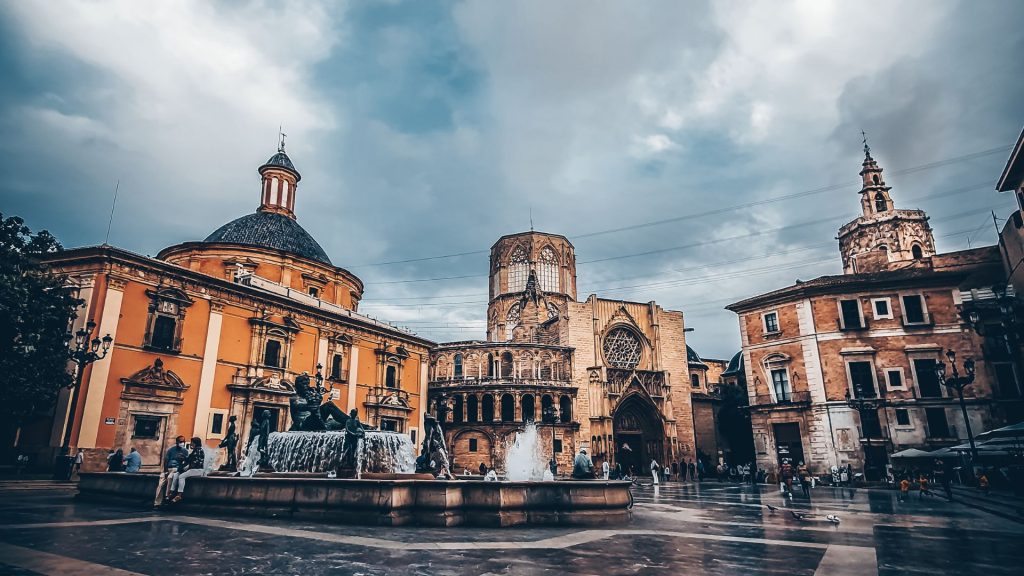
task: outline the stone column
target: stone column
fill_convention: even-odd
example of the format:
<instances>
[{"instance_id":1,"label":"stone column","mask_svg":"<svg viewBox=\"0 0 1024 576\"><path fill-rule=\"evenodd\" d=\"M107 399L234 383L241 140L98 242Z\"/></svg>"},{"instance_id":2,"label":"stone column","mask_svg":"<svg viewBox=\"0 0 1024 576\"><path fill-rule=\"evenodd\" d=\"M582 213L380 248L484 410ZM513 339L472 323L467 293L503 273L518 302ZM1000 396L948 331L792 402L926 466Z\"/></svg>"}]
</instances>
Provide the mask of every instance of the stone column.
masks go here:
<instances>
[{"instance_id":1,"label":"stone column","mask_svg":"<svg viewBox=\"0 0 1024 576\"><path fill-rule=\"evenodd\" d=\"M85 390L83 414L79 423L79 432L77 442L71 443L78 448L95 448L100 423L103 418L102 410L112 358L116 348L112 346L107 355L91 365L91 373ZM108 276L105 295L102 306L102 313L99 324L94 336L102 338L108 333L116 340L116 335L124 293L125 281Z\"/></svg>"},{"instance_id":2,"label":"stone column","mask_svg":"<svg viewBox=\"0 0 1024 576\"><path fill-rule=\"evenodd\" d=\"M349 376L347 386L347 393L346 412L356 407L356 390L357 386L356 382L358 374L358 367L359 349L354 342L350 349L351 358L350 359Z\"/></svg>"},{"instance_id":3,"label":"stone column","mask_svg":"<svg viewBox=\"0 0 1024 576\"><path fill-rule=\"evenodd\" d=\"M222 322L223 305L218 303L210 302L210 310L199 385L196 410L193 429L193 436L198 436L205 439L208 428L208 421L214 383Z\"/></svg>"}]
</instances>

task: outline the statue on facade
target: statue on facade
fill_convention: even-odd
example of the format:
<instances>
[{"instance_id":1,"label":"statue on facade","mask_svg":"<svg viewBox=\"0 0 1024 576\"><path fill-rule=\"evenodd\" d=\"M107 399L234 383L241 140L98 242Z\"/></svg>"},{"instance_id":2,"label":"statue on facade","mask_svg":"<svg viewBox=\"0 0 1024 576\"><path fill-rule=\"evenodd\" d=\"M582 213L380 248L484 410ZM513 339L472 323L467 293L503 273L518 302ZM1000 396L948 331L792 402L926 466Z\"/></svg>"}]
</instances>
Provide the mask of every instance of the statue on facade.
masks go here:
<instances>
[{"instance_id":1,"label":"statue on facade","mask_svg":"<svg viewBox=\"0 0 1024 576\"><path fill-rule=\"evenodd\" d=\"M359 420L357 409L353 408L348 415L345 425L345 436L343 446L343 452L341 460L342 468L348 468L355 469L357 477L359 475L358 464L358 451L362 440L365 436L365 428Z\"/></svg>"},{"instance_id":2,"label":"statue on facade","mask_svg":"<svg viewBox=\"0 0 1024 576\"><path fill-rule=\"evenodd\" d=\"M221 470L233 472L237 470L237 466L236 447L239 439L236 429L236 424L237 417L233 414L229 419L228 429L225 437L218 446L226 449L227 455L227 463L221 467Z\"/></svg>"},{"instance_id":3,"label":"statue on facade","mask_svg":"<svg viewBox=\"0 0 1024 576\"><path fill-rule=\"evenodd\" d=\"M322 386L322 378L318 373L316 386L311 386L311 379L307 371L295 378L295 396L290 399L290 408L292 419L291 431L319 431L344 429L348 418L334 403L329 400L325 402L324 397L328 390Z\"/></svg>"}]
</instances>

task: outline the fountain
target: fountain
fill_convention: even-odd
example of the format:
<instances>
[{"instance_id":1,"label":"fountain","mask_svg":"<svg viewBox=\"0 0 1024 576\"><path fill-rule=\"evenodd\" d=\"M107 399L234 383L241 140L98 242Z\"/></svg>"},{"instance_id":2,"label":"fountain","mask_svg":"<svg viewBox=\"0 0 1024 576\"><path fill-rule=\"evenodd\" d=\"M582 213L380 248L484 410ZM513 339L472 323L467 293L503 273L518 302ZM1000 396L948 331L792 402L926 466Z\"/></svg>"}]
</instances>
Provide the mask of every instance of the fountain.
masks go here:
<instances>
[{"instance_id":1,"label":"fountain","mask_svg":"<svg viewBox=\"0 0 1024 576\"><path fill-rule=\"evenodd\" d=\"M322 432L275 432L270 434L267 458L277 472L303 472L316 473L339 472L345 468L343 460L346 431L326 431ZM415 453L413 444L407 435L395 432L367 431L358 446L355 471L358 478L362 472L404 474L412 474L415 470Z\"/></svg>"},{"instance_id":2,"label":"fountain","mask_svg":"<svg viewBox=\"0 0 1024 576\"><path fill-rule=\"evenodd\" d=\"M529 423L509 448L506 464L510 480L501 482L450 480L448 455L440 425L428 415L424 419L425 436L419 459L407 434L363 429L353 409L348 417L335 410L317 410L315 402L299 406L307 419L291 431L270 433L264 422L255 423L237 473L216 472L189 480L179 508L196 513L307 518L327 522L397 526L411 524L434 526L511 526L525 524L555 525L572 524L596 525L617 524L629 519L631 498L627 481L539 481L549 479L536 426ZM159 478L157 474L83 473L79 485L79 497L103 500L125 499L151 506ZM321 431L302 430L307 423Z\"/></svg>"},{"instance_id":3,"label":"fountain","mask_svg":"<svg viewBox=\"0 0 1024 576\"><path fill-rule=\"evenodd\" d=\"M514 440L506 450L505 467L507 481L538 481L552 478L545 459L537 427L534 422L528 422L522 432L517 432Z\"/></svg>"}]
</instances>

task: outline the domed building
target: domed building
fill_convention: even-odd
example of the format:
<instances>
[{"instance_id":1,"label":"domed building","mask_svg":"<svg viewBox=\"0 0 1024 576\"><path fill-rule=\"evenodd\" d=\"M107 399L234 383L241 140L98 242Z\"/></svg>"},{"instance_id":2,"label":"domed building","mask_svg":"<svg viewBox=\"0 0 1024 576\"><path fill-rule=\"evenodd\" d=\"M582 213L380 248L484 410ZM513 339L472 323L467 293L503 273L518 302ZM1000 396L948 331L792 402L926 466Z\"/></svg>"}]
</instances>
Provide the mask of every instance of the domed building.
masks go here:
<instances>
[{"instance_id":1,"label":"domed building","mask_svg":"<svg viewBox=\"0 0 1024 576\"><path fill-rule=\"evenodd\" d=\"M486 341L451 342L440 345L431 352L430 407L444 425L456 469L477 470L481 462L504 472L505 451L530 422L537 424L545 457L554 457L562 474L570 472L574 453L585 446L596 464L606 461L645 471L652 458L663 464L694 456L694 437L682 312L666 310L656 304L604 299L592 294L582 302L576 299L575 249L565 236L532 231L503 236L491 247Z\"/></svg>"},{"instance_id":2,"label":"domed building","mask_svg":"<svg viewBox=\"0 0 1024 576\"><path fill-rule=\"evenodd\" d=\"M145 470L158 470L161 456L176 436L198 436L214 447L227 435L232 417L240 438L246 438L253 418L269 412L272 430L288 430L293 424L288 408L296 377L305 373L322 382L329 398L342 410L358 409L362 421L379 428L404 433L417 442L426 401L428 354L434 343L357 312L364 285L354 274L334 264L322 246L299 222L296 211L301 175L282 145L258 170L261 187L252 194L259 201L256 211L216 227L204 240L176 243L150 258L107 245L66 250L49 258L51 268L67 276L84 302L74 329L95 321L97 335L111 334L115 342L108 356L86 368L80 398L72 408L72 394L61 396L48 434L36 440L40 451L59 449L70 410L75 410L69 444L86 452L86 470L100 468L109 448L139 449Z\"/></svg>"}]
</instances>

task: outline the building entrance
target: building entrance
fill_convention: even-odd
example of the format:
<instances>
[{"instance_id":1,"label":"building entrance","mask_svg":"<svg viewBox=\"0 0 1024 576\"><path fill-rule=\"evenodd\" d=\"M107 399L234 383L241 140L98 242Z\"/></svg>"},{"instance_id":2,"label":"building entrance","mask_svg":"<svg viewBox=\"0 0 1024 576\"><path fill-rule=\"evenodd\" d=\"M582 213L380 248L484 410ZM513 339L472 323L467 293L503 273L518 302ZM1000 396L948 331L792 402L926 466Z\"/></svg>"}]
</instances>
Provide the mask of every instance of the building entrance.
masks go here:
<instances>
[{"instance_id":1,"label":"building entrance","mask_svg":"<svg viewBox=\"0 0 1024 576\"><path fill-rule=\"evenodd\" d=\"M633 470L633 474L647 475L650 469L649 464L652 459L658 460L664 466L664 427L656 407L650 401L638 394L634 394L622 401L615 411L613 418L614 450L615 463L621 464L624 471Z\"/></svg>"},{"instance_id":2,"label":"building entrance","mask_svg":"<svg viewBox=\"0 0 1024 576\"><path fill-rule=\"evenodd\" d=\"M802 446L799 423L798 422L773 424L773 429L779 467L786 463L790 463L795 468L799 463L804 461L804 454Z\"/></svg>"}]
</instances>

